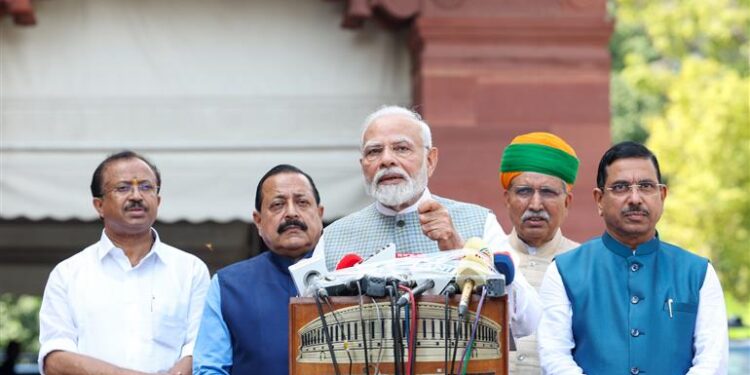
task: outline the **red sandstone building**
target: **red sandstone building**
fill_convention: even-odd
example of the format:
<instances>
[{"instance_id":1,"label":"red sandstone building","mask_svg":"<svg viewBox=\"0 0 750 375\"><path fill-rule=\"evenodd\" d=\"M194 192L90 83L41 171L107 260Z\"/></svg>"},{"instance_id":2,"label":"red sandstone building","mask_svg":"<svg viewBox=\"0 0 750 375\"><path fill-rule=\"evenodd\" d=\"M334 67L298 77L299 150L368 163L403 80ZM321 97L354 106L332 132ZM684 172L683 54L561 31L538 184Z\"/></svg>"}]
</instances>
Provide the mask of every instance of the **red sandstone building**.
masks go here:
<instances>
[{"instance_id":1,"label":"red sandstone building","mask_svg":"<svg viewBox=\"0 0 750 375\"><path fill-rule=\"evenodd\" d=\"M439 166L429 185L436 194L491 207L509 231L497 175L501 152L515 135L532 131L552 131L569 141L582 160L573 205L563 229L568 236L581 242L603 230L591 197L597 160L609 145L609 65L608 40L613 28L603 0L465 0L231 1L163 0L144 3L110 0L0 0L0 73L3 86L0 101L0 292L40 293L52 265L98 239L101 228L90 205L87 186L95 165L108 153L131 147L151 157L161 169L166 182L158 229L164 241L200 255L213 269L257 253L260 243L251 221L253 191L260 175L278 162L294 163L310 173L319 185L329 222L367 204L357 163L359 122L380 104L413 105L432 126L434 143L440 150Z\"/></svg>"}]
</instances>

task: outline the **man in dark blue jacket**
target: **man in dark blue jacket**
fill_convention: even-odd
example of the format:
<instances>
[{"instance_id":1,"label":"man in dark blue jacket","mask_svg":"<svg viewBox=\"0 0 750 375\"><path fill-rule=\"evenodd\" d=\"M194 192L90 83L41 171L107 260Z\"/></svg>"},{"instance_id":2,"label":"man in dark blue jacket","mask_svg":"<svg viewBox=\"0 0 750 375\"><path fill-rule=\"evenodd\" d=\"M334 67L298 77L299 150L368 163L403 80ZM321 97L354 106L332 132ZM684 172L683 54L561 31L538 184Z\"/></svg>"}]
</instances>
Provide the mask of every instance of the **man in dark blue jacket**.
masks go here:
<instances>
[{"instance_id":1,"label":"man in dark blue jacket","mask_svg":"<svg viewBox=\"0 0 750 375\"><path fill-rule=\"evenodd\" d=\"M193 374L288 374L288 299L298 294L287 267L310 255L321 235L323 208L320 204L320 197L313 181L306 173L291 165L278 165L263 175L257 187L253 219L264 242L270 250L251 259L239 262L219 270L212 280L208 293L194 353Z\"/></svg>"}]
</instances>

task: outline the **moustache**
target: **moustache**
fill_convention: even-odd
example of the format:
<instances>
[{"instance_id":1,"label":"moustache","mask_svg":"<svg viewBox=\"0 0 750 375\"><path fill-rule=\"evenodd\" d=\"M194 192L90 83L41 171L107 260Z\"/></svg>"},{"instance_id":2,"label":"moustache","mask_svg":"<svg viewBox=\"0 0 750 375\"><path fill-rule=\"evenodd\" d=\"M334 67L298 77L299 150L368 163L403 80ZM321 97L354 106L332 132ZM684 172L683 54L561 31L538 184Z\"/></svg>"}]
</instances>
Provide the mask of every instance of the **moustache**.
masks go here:
<instances>
[{"instance_id":1,"label":"moustache","mask_svg":"<svg viewBox=\"0 0 750 375\"><path fill-rule=\"evenodd\" d=\"M541 219L546 221L550 221L550 216L546 210L535 211L531 210L526 210L523 214L521 218L522 222L525 221L532 219Z\"/></svg>"},{"instance_id":2,"label":"moustache","mask_svg":"<svg viewBox=\"0 0 750 375\"><path fill-rule=\"evenodd\" d=\"M126 211L129 210L133 209L138 208L145 210L147 210L147 208L143 203L142 201L132 200L126 204L124 208Z\"/></svg>"},{"instance_id":3,"label":"moustache","mask_svg":"<svg viewBox=\"0 0 750 375\"><path fill-rule=\"evenodd\" d=\"M386 169L382 169L377 172L373 179L376 183L380 183L381 180L385 177L399 177L409 182L410 177L402 168L398 167L391 167Z\"/></svg>"},{"instance_id":4,"label":"moustache","mask_svg":"<svg viewBox=\"0 0 750 375\"><path fill-rule=\"evenodd\" d=\"M291 219L284 222L278 227L277 232L279 235L291 227L295 226L300 228L303 231L307 231L308 227L305 223L299 220L295 219Z\"/></svg>"},{"instance_id":5,"label":"moustache","mask_svg":"<svg viewBox=\"0 0 750 375\"><path fill-rule=\"evenodd\" d=\"M645 216L649 216L650 212L645 208L641 206L629 206L629 207L622 209L621 212L622 215L626 215L632 213L637 213L642 214Z\"/></svg>"}]
</instances>

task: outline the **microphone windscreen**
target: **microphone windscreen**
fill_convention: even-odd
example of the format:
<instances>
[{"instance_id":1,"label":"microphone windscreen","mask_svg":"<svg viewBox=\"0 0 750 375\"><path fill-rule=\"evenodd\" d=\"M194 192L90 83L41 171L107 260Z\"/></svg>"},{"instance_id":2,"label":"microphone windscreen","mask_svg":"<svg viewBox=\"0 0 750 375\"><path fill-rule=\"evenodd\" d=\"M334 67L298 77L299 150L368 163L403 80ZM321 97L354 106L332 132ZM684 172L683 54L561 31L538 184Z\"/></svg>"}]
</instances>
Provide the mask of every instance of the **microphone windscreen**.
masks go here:
<instances>
[{"instance_id":1,"label":"microphone windscreen","mask_svg":"<svg viewBox=\"0 0 750 375\"><path fill-rule=\"evenodd\" d=\"M511 284L514 278L515 274L515 267L512 258L510 254L506 252L502 252L500 253L495 253L493 256L494 264L497 271L505 276L506 284L507 285Z\"/></svg>"},{"instance_id":2,"label":"microphone windscreen","mask_svg":"<svg viewBox=\"0 0 750 375\"><path fill-rule=\"evenodd\" d=\"M465 242L464 247L466 254L459 262L456 269L456 282L462 289L467 280L473 281L474 285L484 285L486 278L492 271L491 259L492 255L487 248L486 242L477 237L473 237Z\"/></svg>"},{"instance_id":3,"label":"microphone windscreen","mask_svg":"<svg viewBox=\"0 0 750 375\"><path fill-rule=\"evenodd\" d=\"M491 266L490 264L492 256L492 252L489 250L488 245L484 240L478 237L471 237L466 241L464 245L464 249L469 250L474 250L478 252L478 254L484 258L489 266Z\"/></svg>"},{"instance_id":4,"label":"microphone windscreen","mask_svg":"<svg viewBox=\"0 0 750 375\"><path fill-rule=\"evenodd\" d=\"M344 255L338 263L335 270L349 268L364 261L362 257L355 253L349 253Z\"/></svg>"}]
</instances>

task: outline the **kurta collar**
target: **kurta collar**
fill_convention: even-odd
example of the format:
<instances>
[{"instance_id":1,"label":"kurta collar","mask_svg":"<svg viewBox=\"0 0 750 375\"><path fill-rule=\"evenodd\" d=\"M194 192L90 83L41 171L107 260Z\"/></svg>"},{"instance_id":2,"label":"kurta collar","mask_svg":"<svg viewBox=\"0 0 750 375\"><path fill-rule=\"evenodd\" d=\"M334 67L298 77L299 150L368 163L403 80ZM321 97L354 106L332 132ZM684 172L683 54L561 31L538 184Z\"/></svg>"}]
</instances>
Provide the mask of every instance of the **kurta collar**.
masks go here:
<instances>
[{"instance_id":1,"label":"kurta collar","mask_svg":"<svg viewBox=\"0 0 750 375\"><path fill-rule=\"evenodd\" d=\"M114 250L123 250L119 248L108 238L103 228L97 252L98 261L101 261ZM152 256L156 256L160 260L166 263L166 258L161 250L161 242L157 231L153 228L150 229L154 239L152 246L149 252L144 256L136 267L141 264L147 259Z\"/></svg>"},{"instance_id":2,"label":"kurta collar","mask_svg":"<svg viewBox=\"0 0 750 375\"><path fill-rule=\"evenodd\" d=\"M394 216L408 213L416 211L420 203L428 199L432 198L431 194L428 188L425 189L420 197L417 202L410 206L400 211L396 211L392 209L385 206L379 202L376 201L375 204L377 211L386 216Z\"/></svg>"},{"instance_id":3,"label":"kurta collar","mask_svg":"<svg viewBox=\"0 0 750 375\"><path fill-rule=\"evenodd\" d=\"M541 246L536 248L536 252L532 255L539 256L543 256L552 254L559 248L563 238L560 227L559 227L551 240ZM518 237L515 227L514 227L509 235L509 241L512 247L518 251L528 255L530 246Z\"/></svg>"},{"instance_id":4,"label":"kurta collar","mask_svg":"<svg viewBox=\"0 0 750 375\"><path fill-rule=\"evenodd\" d=\"M295 260L285 256L279 255L270 250L266 250L270 253L269 258L272 264L279 269L279 271L286 274L290 274L288 267L294 264L298 261L311 257L313 251L311 250L306 253L301 259Z\"/></svg>"},{"instance_id":5,"label":"kurta collar","mask_svg":"<svg viewBox=\"0 0 750 375\"><path fill-rule=\"evenodd\" d=\"M602 237L602 240L606 248L619 255L625 258L635 255L646 255L655 252L659 247L658 232L655 237L648 241L637 246L635 252L629 247L618 241L606 231L605 231Z\"/></svg>"}]
</instances>

